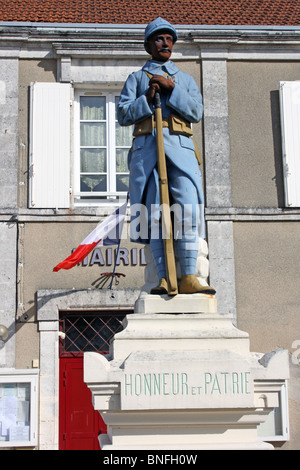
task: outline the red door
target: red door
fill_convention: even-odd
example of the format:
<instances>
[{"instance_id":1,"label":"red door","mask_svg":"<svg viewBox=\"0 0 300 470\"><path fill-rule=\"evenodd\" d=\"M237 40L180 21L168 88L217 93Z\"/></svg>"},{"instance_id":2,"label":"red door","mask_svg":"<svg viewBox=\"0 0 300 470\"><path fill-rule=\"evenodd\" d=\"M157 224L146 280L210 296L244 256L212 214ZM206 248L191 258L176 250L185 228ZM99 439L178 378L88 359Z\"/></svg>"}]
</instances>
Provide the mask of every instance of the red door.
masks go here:
<instances>
[{"instance_id":1,"label":"red door","mask_svg":"<svg viewBox=\"0 0 300 470\"><path fill-rule=\"evenodd\" d=\"M98 411L94 410L92 403L91 393L87 386L83 380L83 357L60 357L60 387L59 428L59 446L60 450L99 450L98 434L102 433L106 433L106 427Z\"/></svg>"}]
</instances>

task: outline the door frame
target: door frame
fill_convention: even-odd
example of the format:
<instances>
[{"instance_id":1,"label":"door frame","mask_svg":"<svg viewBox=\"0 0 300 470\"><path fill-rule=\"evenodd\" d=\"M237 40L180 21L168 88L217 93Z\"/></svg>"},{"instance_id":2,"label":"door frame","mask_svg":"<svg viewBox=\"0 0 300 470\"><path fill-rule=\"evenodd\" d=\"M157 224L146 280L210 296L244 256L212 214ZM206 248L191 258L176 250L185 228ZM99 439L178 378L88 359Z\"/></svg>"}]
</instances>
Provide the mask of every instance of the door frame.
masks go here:
<instances>
[{"instance_id":1,"label":"door frame","mask_svg":"<svg viewBox=\"0 0 300 470\"><path fill-rule=\"evenodd\" d=\"M122 309L132 313L135 302L140 294L140 289L117 289L112 291L110 296L108 289L102 290L95 289L75 290L41 290L37 292L37 315L38 327L40 338L40 380L39 403L39 450L59 450L59 334L59 310L70 311L87 310L102 311Z\"/></svg>"}]
</instances>

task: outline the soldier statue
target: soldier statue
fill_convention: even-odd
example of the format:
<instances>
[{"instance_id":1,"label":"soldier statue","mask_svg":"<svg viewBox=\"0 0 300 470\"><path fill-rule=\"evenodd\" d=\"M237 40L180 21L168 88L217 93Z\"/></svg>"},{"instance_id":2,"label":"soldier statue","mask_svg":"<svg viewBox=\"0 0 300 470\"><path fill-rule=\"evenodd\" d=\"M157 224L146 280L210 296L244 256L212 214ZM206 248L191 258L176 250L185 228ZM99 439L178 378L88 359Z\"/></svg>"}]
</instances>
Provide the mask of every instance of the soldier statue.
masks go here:
<instances>
[{"instance_id":1,"label":"soldier statue","mask_svg":"<svg viewBox=\"0 0 300 470\"><path fill-rule=\"evenodd\" d=\"M163 124L163 141L165 153L170 199L171 203L180 208L180 223L174 224L173 236L176 255L180 265L181 277L178 293L185 294L200 293L215 294L213 287L201 285L196 275L196 265L198 250L199 237L205 238L204 211L204 198L198 152L192 137L191 123L196 123L201 120L203 112L202 96L194 79L188 74L183 72L170 60L173 46L178 38L176 29L167 21L159 17L146 26L144 46L146 51L153 57L140 70L129 75L122 91L117 111L119 124L123 126L134 125L134 140L128 156L128 164L130 173L129 184L130 203L133 208L135 204L144 206L148 226L148 238L130 236L133 241L149 243L159 279L159 284L151 290L151 294L168 294L167 279L162 230L160 224L159 177L157 167L157 153L154 102L155 93L160 92L161 108ZM175 210L174 219L178 217ZM153 230L156 225L159 230Z\"/></svg>"}]
</instances>

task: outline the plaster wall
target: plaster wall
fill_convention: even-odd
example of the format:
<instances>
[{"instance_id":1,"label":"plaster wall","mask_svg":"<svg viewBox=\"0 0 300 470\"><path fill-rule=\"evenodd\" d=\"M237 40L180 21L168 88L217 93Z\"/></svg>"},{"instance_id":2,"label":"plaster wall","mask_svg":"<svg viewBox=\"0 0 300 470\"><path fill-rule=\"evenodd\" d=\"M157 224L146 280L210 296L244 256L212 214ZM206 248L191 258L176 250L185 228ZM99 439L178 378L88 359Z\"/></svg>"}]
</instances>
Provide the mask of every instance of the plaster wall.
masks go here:
<instances>
[{"instance_id":1,"label":"plaster wall","mask_svg":"<svg viewBox=\"0 0 300 470\"><path fill-rule=\"evenodd\" d=\"M283 183L279 97L279 81L299 80L300 64L293 62L259 62L229 61L227 66L228 80L228 96L232 189L232 207L284 207Z\"/></svg>"},{"instance_id":2,"label":"plaster wall","mask_svg":"<svg viewBox=\"0 0 300 470\"><path fill-rule=\"evenodd\" d=\"M290 411L291 440L283 445L285 449L299 449L300 435L299 427L300 417L300 396L299 392L300 366L292 356L295 352L295 344L300 344L300 321L299 312L300 296L299 291L300 237L298 224L293 222L258 222L254 223L234 223L234 239L236 282L237 322L239 328L249 333L251 350L263 352L271 351L280 348L287 349L290 355L289 405Z\"/></svg>"}]
</instances>

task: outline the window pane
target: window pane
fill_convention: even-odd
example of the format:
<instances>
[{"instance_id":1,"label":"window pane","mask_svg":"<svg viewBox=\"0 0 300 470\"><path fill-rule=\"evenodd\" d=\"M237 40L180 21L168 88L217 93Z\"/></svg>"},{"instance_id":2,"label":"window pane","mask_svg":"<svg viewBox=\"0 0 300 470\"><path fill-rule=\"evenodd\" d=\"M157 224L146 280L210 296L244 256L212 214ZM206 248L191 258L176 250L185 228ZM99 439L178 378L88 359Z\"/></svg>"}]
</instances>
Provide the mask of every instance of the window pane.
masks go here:
<instances>
[{"instance_id":1,"label":"window pane","mask_svg":"<svg viewBox=\"0 0 300 470\"><path fill-rule=\"evenodd\" d=\"M106 146L106 123L80 123L80 146Z\"/></svg>"},{"instance_id":2,"label":"window pane","mask_svg":"<svg viewBox=\"0 0 300 470\"><path fill-rule=\"evenodd\" d=\"M106 98L98 96L88 96L80 98L80 120L106 120Z\"/></svg>"},{"instance_id":3,"label":"window pane","mask_svg":"<svg viewBox=\"0 0 300 470\"><path fill-rule=\"evenodd\" d=\"M116 149L116 171L119 172L126 172L128 171L127 158L128 154L128 150L126 149Z\"/></svg>"},{"instance_id":4,"label":"window pane","mask_svg":"<svg viewBox=\"0 0 300 470\"><path fill-rule=\"evenodd\" d=\"M87 351L92 351L108 353L109 349L109 343L111 339L115 334L123 329L122 321L125 316L124 312L117 313L115 312L104 312L100 314L85 312L71 314L63 312L61 316L60 324L60 328L65 334L65 338L60 343L60 357L76 354L81 355Z\"/></svg>"},{"instance_id":5,"label":"window pane","mask_svg":"<svg viewBox=\"0 0 300 470\"><path fill-rule=\"evenodd\" d=\"M81 175L80 180L80 191L86 192L105 191L107 190L106 177L105 175Z\"/></svg>"},{"instance_id":6,"label":"window pane","mask_svg":"<svg viewBox=\"0 0 300 470\"><path fill-rule=\"evenodd\" d=\"M128 191L129 185L129 175L116 175L116 187L117 191Z\"/></svg>"},{"instance_id":7,"label":"window pane","mask_svg":"<svg viewBox=\"0 0 300 470\"><path fill-rule=\"evenodd\" d=\"M131 147L132 141L132 126L124 127L126 126L120 126L117 122L116 124L116 145L117 147L122 146L126 146Z\"/></svg>"},{"instance_id":8,"label":"window pane","mask_svg":"<svg viewBox=\"0 0 300 470\"><path fill-rule=\"evenodd\" d=\"M91 172L95 173L96 172L101 173L106 172L106 149L81 149L80 154L80 172Z\"/></svg>"}]
</instances>

